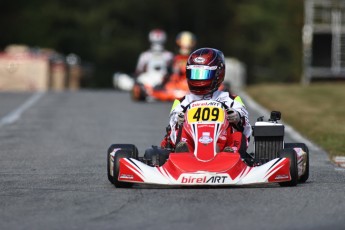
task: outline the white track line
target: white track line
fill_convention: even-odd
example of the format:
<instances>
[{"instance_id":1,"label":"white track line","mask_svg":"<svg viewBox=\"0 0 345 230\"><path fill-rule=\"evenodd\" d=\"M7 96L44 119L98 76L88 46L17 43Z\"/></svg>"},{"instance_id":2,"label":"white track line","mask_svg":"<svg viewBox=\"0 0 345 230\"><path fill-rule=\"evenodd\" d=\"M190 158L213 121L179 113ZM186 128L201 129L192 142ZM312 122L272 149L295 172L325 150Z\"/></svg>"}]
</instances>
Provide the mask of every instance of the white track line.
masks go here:
<instances>
[{"instance_id":1,"label":"white track line","mask_svg":"<svg viewBox=\"0 0 345 230\"><path fill-rule=\"evenodd\" d=\"M6 125L7 125L11 124L15 122L21 117L22 113L36 103L44 94L44 92L38 92L33 95L24 103L16 109L5 116L0 120L0 128Z\"/></svg>"}]
</instances>

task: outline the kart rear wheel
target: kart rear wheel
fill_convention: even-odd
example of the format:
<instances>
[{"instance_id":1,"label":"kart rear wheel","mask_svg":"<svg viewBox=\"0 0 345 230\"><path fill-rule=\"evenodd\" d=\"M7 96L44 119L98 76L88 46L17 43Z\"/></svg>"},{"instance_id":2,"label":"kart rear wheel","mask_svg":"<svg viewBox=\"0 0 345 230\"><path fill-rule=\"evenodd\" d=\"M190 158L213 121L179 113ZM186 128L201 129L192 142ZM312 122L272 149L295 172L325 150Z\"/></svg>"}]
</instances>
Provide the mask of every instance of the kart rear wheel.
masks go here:
<instances>
[{"instance_id":1,"label":"kart rear wheel","mask_svg":"<svg viewBox=\"0 0 345 230\"><path fill-rule=\"evenodd\" d=\"M306 151L307 156L305 172L299 179L300 184L301 183L305 183L308 180L309 176L309 150L305 143L285 143L284 148L301 148L305 153Z\"/></svg>"},{"instance_id":2,"label":"kart rear wheel","mask_svg":"<svg viewBox=\"0 0 345 230\"><path fill-rule=\"evenodd\" d=\"M122 149L122 150L124 149L129 150L131 155L130 156L131 158L138 159L138 150L136 146L132 144L112 144L108 149L108 153L113 152L115 148L116 149Z\"/></svg>"},{"instance_id":3,"label":"kart rear wheel","mask_svg":"<svg viewBox=\"0 0 345 230\"><path fill-rule=\"evenodd\" d=\"M113 179L113 177L110 172L111 167L110 164L111 166L110 160L111 162L111 156L109 151L108 150L107 157L107 176L109 181L113 184L114 184Z\"/></svg>"},{"instance_id":4,"label":"kart rear wheel","mask_svg":"<svg viewBox=\"0 0 345 230\"><path fill-rule=\"evenodd\" d=\"M111 153L116 149L118 149L127 150L130 154L129 158L130 157L136 159L138 159L138 150L135 145L131 144L113 144L108 148L107 155L107 173L108 179L113 185L114 183L114 177L111 175L115 175L111 173L112 168L111 170ZM114 165L115 163L115 156L114 158Z\"/></svg>"},{"instance_id":5,"label":"kart rear wheel","mask_svg":"<svg viewBox=\"0 0 345 230\"><path fill-rule=\"evenodd\" d=\"M298 182L298 177L297 158L297 154L293 148L286 148L279 151L278 156L281 158L288 158L290 161L290 170L291 180L286 182L280 182L279 185L285 187L296 186Z\"/></svg>"},{"instance_id":6,"label":"kart rear wheel","mask_svg":"<svg viewBox=\"0 0 345 230\"><path fill-rule=\"evenodd\" d=\"M122 150L118 150L115 154L114 159L113 176L114 174L113 180L113 184L118 188L129 188L133 186L133 183L123 182L118 180L119 175L120 161L121 158L129 158L131 157L131 153L130 151L125 149L120 149Z\"/></svg>"},{"instance_id":7,"label":"kart rear wheel","mask_svg":"<svg viewBox=\"0 0 345 230\"><path fill-rule=\"evenodd\" d=\"M138 84L134 84L134 85L131 92L131 96L132 100L137 101L145 101L146 99L146 94L142 86Z\"/></svg>"}]
</instances>

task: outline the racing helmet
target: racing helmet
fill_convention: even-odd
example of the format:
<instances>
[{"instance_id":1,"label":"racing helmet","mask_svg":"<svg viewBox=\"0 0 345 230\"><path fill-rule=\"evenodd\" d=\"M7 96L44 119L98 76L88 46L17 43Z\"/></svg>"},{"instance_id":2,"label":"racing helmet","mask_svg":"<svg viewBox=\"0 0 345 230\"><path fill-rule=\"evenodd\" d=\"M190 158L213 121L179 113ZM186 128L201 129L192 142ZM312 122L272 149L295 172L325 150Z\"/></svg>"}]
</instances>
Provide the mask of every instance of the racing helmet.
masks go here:
<instances>
[{"instance_id":1,"label":"racing helmet","mask_svg":"<svg viewBox=\"0 0 345 230\"><path fill-rule=\"evenodd\" d=\"M155 51L160 51L164 49L163 45L165 42L167 38L166 32L160 29L154 29L149 32L149 40L151 44L151 49Z\"/></svg>"},{"instance_id":2,"label":"racing helmet","mask_svg":"<svg viewBox=\"0 0 345 230\"><path fill-rule=\"evenodd\" d=\"M188 86L191 93L198 95L205 95L210 94L217 90L224 79L225 71L225 61L224 54L220 51L216 49L210 48L201 48L191 53L188 59L186 69L186 73Z\"/></svg>"},{"instance_id":3,"label":"racing helmet","mask_svg":"<svg viewBox=\"0 0 345 230\"><path fill-rule=\"evenodd\" d=\"M176 43L179 47L179 52L184 55L189 55L193 47L195 46L196 42L196 38L194 34L188 31L181 31L176 37Z\"/></svg>"}]
</instances>

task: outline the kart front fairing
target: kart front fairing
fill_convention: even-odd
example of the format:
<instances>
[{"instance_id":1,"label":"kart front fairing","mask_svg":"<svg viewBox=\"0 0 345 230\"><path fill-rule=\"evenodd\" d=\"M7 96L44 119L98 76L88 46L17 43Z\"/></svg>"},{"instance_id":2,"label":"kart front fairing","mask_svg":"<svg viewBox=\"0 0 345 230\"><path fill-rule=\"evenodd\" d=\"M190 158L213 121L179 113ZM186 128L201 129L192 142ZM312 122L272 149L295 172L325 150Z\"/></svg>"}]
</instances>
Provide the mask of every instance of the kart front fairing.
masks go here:
<instances>
[{"instance_id":1,"label":"kart front fairing","mask_svg":"<svg viewBox=\"0 0 345 230\"><path fill-rule=\"evenodd\" d=\"M128 182L167 185L239 185L289 181L291 179L289 171L290 163L287 158L278 158L270 161L260 166L250 167L240 159L240 154L222 152L217 154L213 160L208 162L198 161L192 153L171 153L166 163L160 167L155 167L149 166L140 161L130 158L124 158L120 159L120 164L119 181L124 181Z\"/></svg>"}]
</instances>

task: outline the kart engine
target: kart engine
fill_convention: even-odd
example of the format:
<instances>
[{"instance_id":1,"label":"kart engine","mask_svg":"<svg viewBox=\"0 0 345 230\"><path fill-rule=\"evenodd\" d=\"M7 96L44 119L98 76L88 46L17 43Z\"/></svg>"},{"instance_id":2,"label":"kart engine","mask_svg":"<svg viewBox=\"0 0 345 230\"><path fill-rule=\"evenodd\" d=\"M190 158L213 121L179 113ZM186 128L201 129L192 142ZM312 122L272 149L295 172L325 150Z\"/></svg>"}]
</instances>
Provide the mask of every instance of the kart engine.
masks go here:
<instances>
[{"instance_id":1,"label":"kart engine","mask_svg":"<svg viewBox=\"0 0 345 230\"><path fill-rule=\"evenodd\" d=\"M255 149L255 153L254 157L257 162L265 163L273 159L278 157L278 152L284 148L284 126L276 121L281 119L281 113L277 111L272 111L270 119L267 122L263 121L263 117L260 117L252 128L253 128L253 132Z\"/></svg>"}]
</instances>

